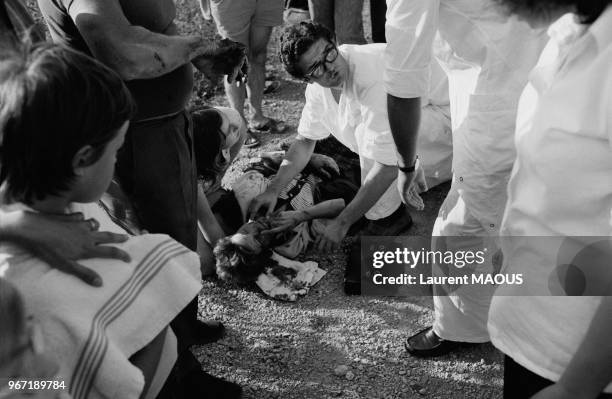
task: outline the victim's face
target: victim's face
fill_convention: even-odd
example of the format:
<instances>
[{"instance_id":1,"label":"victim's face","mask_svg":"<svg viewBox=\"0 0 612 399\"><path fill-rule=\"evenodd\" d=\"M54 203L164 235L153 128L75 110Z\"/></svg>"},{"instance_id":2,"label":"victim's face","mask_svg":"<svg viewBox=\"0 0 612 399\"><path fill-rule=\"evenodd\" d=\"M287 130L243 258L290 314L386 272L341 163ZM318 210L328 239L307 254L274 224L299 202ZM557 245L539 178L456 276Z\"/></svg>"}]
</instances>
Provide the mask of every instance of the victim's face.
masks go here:
<instances>
[{"instance_id":1,"label":"victim's face","mask_svg":"<svg viewBox=\"0 0 612 399\"><path fill-rule=\"evenodd\" d=\"M259 220L249 222L240 227L236 233L231 236L231 242L234 244L239 246L246 252L254 254L259 254L265 249L269 247L271 240L271 234L261 234L261 232L270 228L270 226L265 219L257 219Z\"/></svg>"}]
</instances>

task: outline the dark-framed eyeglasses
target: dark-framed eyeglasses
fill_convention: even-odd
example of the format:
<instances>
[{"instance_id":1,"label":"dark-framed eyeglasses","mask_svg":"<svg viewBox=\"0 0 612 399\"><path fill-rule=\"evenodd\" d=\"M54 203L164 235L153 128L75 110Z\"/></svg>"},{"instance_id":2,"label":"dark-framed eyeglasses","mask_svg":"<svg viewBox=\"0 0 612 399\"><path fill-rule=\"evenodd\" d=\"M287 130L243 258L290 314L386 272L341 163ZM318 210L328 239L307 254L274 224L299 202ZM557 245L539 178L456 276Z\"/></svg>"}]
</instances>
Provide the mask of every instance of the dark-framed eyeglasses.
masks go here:
<instances>
[{"instance_id":1,"label":"dark-framed eyeglasses","mask_svg":"<svg viewBox=\"0 0 612 399\"><path fill-rule=\"evenodd\" d=\"M304 76L304 81L310 82L312 78L321 78L327 70L327 64L333 63L337 58L339 54L338 50L336 46L330 43L325 49L320 59L312 65Z\"/></svg>"}]
</instances>

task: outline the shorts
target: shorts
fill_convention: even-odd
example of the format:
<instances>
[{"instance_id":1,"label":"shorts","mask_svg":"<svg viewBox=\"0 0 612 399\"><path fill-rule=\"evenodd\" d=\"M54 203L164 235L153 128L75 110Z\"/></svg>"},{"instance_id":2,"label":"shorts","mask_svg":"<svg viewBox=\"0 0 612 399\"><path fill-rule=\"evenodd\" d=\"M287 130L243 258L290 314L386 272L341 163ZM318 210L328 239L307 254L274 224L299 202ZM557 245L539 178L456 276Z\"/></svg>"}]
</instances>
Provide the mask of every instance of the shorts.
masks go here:
<instances>
[{"instance_id":1,"label":"shorts","mask_svg":"<svg viewBox=\"0 0 612 399\"><path fill-rule=\"evenodd\" d=\"M209 0L211 7L211 13L215 21L218 31L221 36L244 44L249 46L249 34L251 26L266 27L273 27L282 25L283 21L283 16L284 4L283 0Z\"/></svg>"}]
</instances>

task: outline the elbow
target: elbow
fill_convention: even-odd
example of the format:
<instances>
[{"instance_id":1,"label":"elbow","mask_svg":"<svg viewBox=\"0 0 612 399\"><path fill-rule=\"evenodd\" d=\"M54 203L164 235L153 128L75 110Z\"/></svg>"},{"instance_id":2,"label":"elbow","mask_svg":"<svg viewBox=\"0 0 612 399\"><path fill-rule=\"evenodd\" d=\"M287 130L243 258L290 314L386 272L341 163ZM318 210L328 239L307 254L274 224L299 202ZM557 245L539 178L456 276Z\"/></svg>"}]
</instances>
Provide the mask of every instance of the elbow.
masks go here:
<instances>
[{"instance_id":1,"label":"elbow","mask_svg":"<svg viewBox=\"0 0 612 399\"><path fill-rule=\"evenodd\" d=\"M126 58L122 58L115 61L111 67L120 76L122 80L127 81L144 78L146 75L140 66L136 63Z\"/></svg>"}]
</instances>

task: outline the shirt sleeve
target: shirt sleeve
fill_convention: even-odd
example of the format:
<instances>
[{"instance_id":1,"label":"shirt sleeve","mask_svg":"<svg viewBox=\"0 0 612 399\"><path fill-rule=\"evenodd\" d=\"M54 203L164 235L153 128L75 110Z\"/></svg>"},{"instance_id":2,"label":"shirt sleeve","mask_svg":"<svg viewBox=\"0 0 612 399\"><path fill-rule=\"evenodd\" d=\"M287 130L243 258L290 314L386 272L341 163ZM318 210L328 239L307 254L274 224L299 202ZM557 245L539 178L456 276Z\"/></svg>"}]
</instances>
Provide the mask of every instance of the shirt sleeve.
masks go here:
<instances>
[{"instance_id":1,"label":"shirt sleeve","mask_svg":"<svg viewBox=\"0 0 612 399\"><path fill-rule=\"evenodd\" d=\"M387 112L387 103L386 92L380 83L372 85L360 94L360 107L362 122L356 129L356 139L358 144L360 156L379 162L385 165L397 165L397 151L390 128Z\"/></svg>"},{"instance_id":2,"label":"shirt sleeve","mask_svg":"<svg viewBox=\"0 0 612 399\"><path fill-rule=\"evenodd\" d=\"M433 44L438 27L438 20L440 0L387 0L387 9L385 30L388 44L385 53L385 63L384 80L386 92L396 97L405 98L427 97L429 90L430 63L432 58Z\"/></svg>"},{"instance_id":3,"label":"shirt sleeve","mask_svg":"<svg viewBox=\"0 0 612 399\"><path fill-rule=\"evenodd\" d=\"M331 133L329 129L324 124L322 119L326 113L324 102L324 88L316 84L309 84L306 89L305 94L305 105L303 109L297 131L299 135L312 140L319 140L327 138Z\"/></svg>"}]
</instances>

